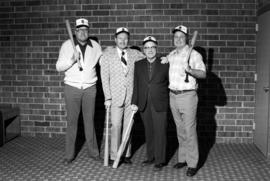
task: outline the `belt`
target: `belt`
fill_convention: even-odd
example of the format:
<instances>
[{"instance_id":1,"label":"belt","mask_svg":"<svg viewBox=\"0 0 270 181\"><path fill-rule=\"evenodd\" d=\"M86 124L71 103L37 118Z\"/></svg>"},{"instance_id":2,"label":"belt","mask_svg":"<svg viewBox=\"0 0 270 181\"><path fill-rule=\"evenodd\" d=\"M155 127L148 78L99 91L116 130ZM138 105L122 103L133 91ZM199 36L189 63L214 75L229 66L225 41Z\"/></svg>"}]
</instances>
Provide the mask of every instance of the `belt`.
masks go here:
<instances>
[{"instance_id":1,"label":"belt","mask_svg":"<svg viewBox=\"0 0 270 181\"><path fill-rule=\"evenodd\" d=\"M181 94L192 91L196 91L194 89L186 90L172 90L171 88L170 92L177 95L177 94Z\"/></svg>"}]
</instances>

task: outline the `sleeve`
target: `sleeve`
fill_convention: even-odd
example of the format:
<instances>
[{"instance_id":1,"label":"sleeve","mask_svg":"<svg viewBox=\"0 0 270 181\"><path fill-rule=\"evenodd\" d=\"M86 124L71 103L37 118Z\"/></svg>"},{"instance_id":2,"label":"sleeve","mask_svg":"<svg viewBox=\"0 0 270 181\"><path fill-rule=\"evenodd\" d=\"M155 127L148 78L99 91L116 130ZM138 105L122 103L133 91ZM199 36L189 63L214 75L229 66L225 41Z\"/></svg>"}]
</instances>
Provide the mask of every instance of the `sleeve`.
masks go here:
<instances>
[{"instance_id":1,"label":"sleeve","mask_svg":"<svg viewBox=\"0 0 270 181\"><path fill-rule=\"evenodd\" d=\"M112 99L111 95L110 84L110 71L109 58L107 57L109 57L105 52L100 58L99 65L100 63L100 69L102 85L103 90L104 94L105 100L110 100Z\"/></svg>"},{"instance_id":2,"label":"sleeve","mask_svg":"<svg viewBox=\"0 0 270 181\"><path fill-rule=\"evenodd\" d=\"M141 52L137 50L133 50L135 51L135 57L136 55L135 62L136 62L140 60L145 58L146 56Z\"/></svg>"},{"instance_id":3,"label":"sleeve","mask_svg":"<svg viewBox=\"0 0 270 181\"><path fill-rule=\"evenodd\" d=\"M198 70L206 71L206 68L202 58L201 54L194 50L193 49L191 56L191 63L192 61L191 67Z\"/></svg>"},{"instance_id":4,"label":"sleeve","mask_svg":"<svg viewBox=\"0 0 270 181\"><path fill-rule=\"evenodd\" d=\"M171 59L172 56L175 52L175 50L172 51L166 56L168 60L168 62L171 62L172 58Z\"/></svg>"},{"instance_id":5,"label":"sleeve","mask_svg":"<svg viewBox=\"0 0 270 181\"><path fill-rule=\"evenodd\" d=\"M65 71L67 70L74 65L74 63L71 58L72 58L73 54L73 51L71 46L68 45L69 41L67 41L63 43L60 49L59 54L58 61L57 59L56 66L56 70L59 72Z\"/></svg>"}]
</instances>

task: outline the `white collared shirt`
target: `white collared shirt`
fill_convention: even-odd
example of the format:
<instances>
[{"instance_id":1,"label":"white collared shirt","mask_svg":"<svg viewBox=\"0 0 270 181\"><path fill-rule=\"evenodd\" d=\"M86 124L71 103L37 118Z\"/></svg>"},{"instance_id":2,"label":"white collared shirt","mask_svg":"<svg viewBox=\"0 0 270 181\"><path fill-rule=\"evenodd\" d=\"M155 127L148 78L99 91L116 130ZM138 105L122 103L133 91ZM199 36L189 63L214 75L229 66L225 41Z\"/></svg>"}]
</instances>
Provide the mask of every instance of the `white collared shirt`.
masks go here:
<instances>
[{"instance_id":1,"label":"white collared shirt","mask_svg":"<svg viewBox=\"0 0 270 181\"><path fill-rule=\"evenodd\" d=\"M124 57L127 63L128 59L127 61L127 53L126 49L122 50L118 47L117 46L117 51L120 58L121 63L124 69L124 72L126 75L127 71L127 65L125 65L121 60L123 50L125 54L124 53Z\"/></svg>"}]
</instances>

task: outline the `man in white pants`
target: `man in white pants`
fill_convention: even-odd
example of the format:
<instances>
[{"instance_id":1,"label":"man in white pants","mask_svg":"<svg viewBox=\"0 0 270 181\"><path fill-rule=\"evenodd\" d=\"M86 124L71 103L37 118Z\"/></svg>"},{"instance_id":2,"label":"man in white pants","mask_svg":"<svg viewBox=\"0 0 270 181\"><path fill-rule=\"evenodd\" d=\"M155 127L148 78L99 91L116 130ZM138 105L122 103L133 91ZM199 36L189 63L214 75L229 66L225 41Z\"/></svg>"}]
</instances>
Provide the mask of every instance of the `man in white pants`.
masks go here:
<instances>
[{"instance_id":1,"label":"man in white pants","mask_svg":"<svg viewBox=\"0 0 270 181\"><path fill-rule=\"evenodd\" d=\"M190 55L189 62L187 58L189 47L187 43L188 38L188 34L187 27L181 25L174 28L173 33L174 37L173 37L175 48L167 57L170 65L169 72L170 105L171 111L173 115L177 130L177 136L179 144L178 153L178 163L174 164L174 168L179 169L188 166L187 170L186 175L191 177L195 175L197 171L197 166L199 157L198 146L197 134L196 129L196 117L198 100L197 91L197 83L196 79L206 78L206 69L201 56L197 51L193 50ZM185 81L187 75L188 77L188 82Z\"/></svg>"}]
</instances>

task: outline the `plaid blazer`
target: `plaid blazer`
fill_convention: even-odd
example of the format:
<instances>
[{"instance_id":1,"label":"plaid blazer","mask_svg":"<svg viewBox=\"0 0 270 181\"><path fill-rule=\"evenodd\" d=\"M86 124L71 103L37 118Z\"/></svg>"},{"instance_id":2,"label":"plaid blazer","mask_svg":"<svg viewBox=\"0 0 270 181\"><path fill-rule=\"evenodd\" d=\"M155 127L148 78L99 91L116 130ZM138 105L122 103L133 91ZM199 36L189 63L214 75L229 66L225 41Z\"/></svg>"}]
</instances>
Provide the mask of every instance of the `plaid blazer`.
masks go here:
<instances>
[{"instance_id":1,"label":"plaid blazer","mask_svg":"<svg viewBox=\"0 0 270 181\"><path fill-rule=\"evenodd\" d=\"M116 47L107 47L103 52L103 54L100 59L101 75L102 84L105 100L112 100L112 104L120 107L126 104L130 104L133 92L134 72L134 63L139 60L145 57L140 51L133 49L127 48L126 52L127 54L127 70L125 74L124 69L119 56Z\"/></svg>"}]
</instances>

